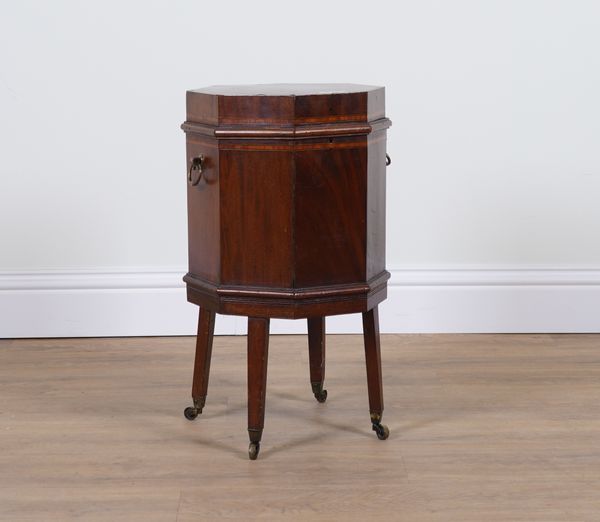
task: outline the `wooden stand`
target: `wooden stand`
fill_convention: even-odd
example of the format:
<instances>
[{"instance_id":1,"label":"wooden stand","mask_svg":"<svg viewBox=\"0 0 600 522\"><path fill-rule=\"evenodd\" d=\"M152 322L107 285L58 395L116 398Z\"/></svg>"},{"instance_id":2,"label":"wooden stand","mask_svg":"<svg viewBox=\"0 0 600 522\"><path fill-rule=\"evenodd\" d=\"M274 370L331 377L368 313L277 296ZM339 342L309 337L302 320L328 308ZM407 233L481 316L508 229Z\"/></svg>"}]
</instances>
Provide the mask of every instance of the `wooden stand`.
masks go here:
<instances>
[{"instance_id":1,"label":"wooden stand","mask_svg":"<svg viewBox=\"0 0 600 522\"><path fill-rule=\"evenodd\" d=\"M385 151L385 134L391 123L384 115L384 88L355 85L264 85L260 86L215 87L187 92L187 121L181 126L187 132L188 186L189 271L185 278L188 300L200 306L192 395L194 405L185 409L185 417L193 421L205 406L216 313L248 316L248 405L249 457L254 460L258 456L264 423L268 351L269 318L307 318L311 389L318 402L325 402L325 316L361 312L363 317L364 341L372 428L381 440L388 438L388 428L381 424L383 405L379 330L377 305L386 297L389 274L385 269L385 166L390 163Z\"/></svg>"}]
</instances>

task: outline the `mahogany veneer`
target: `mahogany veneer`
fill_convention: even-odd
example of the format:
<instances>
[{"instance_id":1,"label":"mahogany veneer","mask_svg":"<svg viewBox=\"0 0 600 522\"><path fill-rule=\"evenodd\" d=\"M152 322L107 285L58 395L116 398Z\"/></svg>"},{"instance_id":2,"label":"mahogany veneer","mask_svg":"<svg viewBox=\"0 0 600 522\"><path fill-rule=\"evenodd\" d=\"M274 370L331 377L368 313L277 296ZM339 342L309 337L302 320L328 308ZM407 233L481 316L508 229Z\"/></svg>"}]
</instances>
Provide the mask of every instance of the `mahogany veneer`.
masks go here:
<instances>
[{"instance_id":1,"label":"mahogany veneer","mask_svg":"<svg viewBox=\"0 0 600 522\"><path fill-rule=\"evenodd\" d=\"M248 316L248 377L250 458L257 458L264 420L269 318L308 318L311 385L318 401L323 402L328 394L323 389L325 358L325 315L362 312L363 316L372 426L380 438L387 438L388 430L380 422L383 409L377 306L386 297L388 273L385 269L385 197L386 129L392 124L385 116L383 87L343 84L216 86L187 92L187 117L181 128L187 133L189 271L185 278L188 300L200 306L193 390L194 407L186 409L187 418L195 418L203 409L207 390L215 313Z\"/></svg>"}]
</instances>

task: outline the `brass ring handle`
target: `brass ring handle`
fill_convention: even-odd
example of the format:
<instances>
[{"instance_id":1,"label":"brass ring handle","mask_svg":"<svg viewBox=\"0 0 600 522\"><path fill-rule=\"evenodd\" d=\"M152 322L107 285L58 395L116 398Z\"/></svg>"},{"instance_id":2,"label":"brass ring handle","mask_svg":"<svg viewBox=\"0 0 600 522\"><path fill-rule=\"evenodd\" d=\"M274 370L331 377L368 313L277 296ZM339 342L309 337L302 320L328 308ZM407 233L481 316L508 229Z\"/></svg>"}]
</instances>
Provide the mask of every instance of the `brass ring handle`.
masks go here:
<instances>
[{"instance_id":1,"label":"brass ring handle","mask_svg":"<svg viewBox=\"0 0 600 522\"><path fill-rule=\"evenodd\" d=\"M386 166L389 166L391 164L391 160L390 156L386 153Z\"/></svg>"},{"instance_id":2,"label":"brass ring handle","mask_svg":"<svg viewBox=\"0 0 600 522\"><path fill-rule=\"evenodd\" d=\"M192 159L188 173L188 182L193 186L198 184L202 178L202 168L204 159L204 155L200 154Z\"/></svg>"}]
</instances>

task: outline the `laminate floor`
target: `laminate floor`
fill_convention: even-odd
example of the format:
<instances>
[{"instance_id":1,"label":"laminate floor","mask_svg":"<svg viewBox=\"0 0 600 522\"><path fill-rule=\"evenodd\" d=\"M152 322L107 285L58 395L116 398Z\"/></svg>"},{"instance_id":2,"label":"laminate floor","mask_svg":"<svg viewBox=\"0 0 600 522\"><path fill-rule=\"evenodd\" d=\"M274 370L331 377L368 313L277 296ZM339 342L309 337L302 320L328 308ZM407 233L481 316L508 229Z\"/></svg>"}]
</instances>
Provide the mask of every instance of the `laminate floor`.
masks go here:
<instances>
[{"instance_id":1,"label":"laminate floor","mask_svg":"<svg viewBox=\"0 0 600 522\"><path fill-rule=\"evenodd\" d=\"M0 521L209 521L213 520L350 521L590 521L600 521L600 335L382 335L385 408L384 421L392 431L388 441L379 441L370 427L361 336L328 336L326 387L329 393L326 404L315 402L309 384L307 342L304 336L271 336L265 432L258 461L248 461L246 422L246 350L244 337L215 337L208 399L203 415L191 423L181 413L189 401L194 345L194 338L135 338L16 340L0 340Z\"/></svg>"}]
</instances>

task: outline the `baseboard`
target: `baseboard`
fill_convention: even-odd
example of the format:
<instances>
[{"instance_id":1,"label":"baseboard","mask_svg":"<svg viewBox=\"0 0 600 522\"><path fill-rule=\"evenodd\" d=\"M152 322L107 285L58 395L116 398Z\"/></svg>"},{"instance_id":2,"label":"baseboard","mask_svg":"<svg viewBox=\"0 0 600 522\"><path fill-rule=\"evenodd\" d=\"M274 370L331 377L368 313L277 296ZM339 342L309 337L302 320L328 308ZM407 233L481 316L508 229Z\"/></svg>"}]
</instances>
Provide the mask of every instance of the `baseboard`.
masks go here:
<instances>
[{"instance_id":1,"label":"baseboard","mask_svg":"<svg viewBox=\"0 0 600 522\"><path fill-rule=\"evenodd\" d=\"M197 307L187 302L183 280L184 270L175 268L150 269L140 268L122 269L13 272L0 272L0 338L47 337L89 337L191 335L196 333ZM215 334L233 334L236 328L236 317L220 316L215 329Z\"/></svg>"},{"instance_id":2,"label":"baseboard","mask_svg":"<svg viewBox=\"0 0 600 522\"><path fill-rule=\"evenodd\" d=\"M514 333L549 332L600 333L600 270L595 269L481 268L453 269L426 268L422 269L392 268L387 300L380 307L381 331L385 333ZM193 335L196 327L197 307L186 302L184 286L181 279L185 270L177 268L146 269L142 268L122 269L0 272L0 338L45 337ZM362 325L359 315L328 317L327 327L328 333L360 333ZM245 334L245 320L241 317L219 316L216 323L216 334ZM273 334L306 333L305 321L272 320L271 329Z\"/></svg>"}]
</instances>

